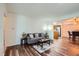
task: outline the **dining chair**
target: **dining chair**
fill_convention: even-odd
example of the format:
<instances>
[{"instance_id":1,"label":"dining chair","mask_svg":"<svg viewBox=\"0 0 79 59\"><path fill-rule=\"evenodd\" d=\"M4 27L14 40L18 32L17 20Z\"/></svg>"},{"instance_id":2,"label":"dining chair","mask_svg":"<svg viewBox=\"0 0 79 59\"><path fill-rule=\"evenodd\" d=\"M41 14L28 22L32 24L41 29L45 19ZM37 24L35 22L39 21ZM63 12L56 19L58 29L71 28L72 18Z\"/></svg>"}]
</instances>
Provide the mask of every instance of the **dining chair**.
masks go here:
<instances>
[{"instance_id":1,"label":"dining chair","mask_svg":"<svg viewBox=\"0 0 79 59\"><path fill-rule=\"evenodd\" d=\"M69 39L72 38L72 32L68 31Z\"/></svg>"}]
</instances>

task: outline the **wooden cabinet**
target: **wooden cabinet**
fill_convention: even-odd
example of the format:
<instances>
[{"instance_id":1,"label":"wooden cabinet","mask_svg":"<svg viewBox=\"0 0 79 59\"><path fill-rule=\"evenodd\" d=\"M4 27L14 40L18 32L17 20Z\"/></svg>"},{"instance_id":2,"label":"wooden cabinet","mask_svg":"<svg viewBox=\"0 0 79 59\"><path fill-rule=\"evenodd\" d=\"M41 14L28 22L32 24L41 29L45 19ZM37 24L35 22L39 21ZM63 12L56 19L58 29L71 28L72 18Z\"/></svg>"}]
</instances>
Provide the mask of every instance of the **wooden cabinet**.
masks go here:
<instances>
[{"instance_id":1,"label":"wooden cabinet","mask_svg":"<svg viewBox=\"0 0 79 59\"><path fill-rule=\"evenodd\" d=\"M58 32L54 31L54 39L58 39L59 35Z\"/></svg>"}]
</instances>

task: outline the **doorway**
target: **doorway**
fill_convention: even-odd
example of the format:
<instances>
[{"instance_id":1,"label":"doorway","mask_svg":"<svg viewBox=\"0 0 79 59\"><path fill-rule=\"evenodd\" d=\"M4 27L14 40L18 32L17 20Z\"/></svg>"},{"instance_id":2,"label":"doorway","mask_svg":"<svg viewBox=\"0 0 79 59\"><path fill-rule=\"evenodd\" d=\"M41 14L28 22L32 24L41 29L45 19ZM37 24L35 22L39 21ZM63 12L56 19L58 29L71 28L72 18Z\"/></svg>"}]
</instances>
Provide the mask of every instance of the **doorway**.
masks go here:
<instances>
[{"instance_id":1,"label":"doorway","mask_svg":"<svg viewBox=\"0 0 79 59\"><path fill-rule=\"evenodd\" d=\"M54 25L54 39L57 39L61 38L61 25Z\"/></svg>"}]
</instances>

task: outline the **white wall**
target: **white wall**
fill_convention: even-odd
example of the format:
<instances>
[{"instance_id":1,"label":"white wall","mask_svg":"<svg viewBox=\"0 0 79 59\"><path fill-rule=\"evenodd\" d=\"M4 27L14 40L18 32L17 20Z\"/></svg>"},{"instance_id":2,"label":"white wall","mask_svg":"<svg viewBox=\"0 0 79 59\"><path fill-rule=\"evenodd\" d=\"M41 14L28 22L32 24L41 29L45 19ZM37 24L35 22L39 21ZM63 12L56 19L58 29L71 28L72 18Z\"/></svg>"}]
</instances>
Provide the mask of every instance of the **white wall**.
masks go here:
<instances>
[{"instance_id":1,"label":"white wall","mask_svg":"<svg viewBox=\"0 0 79 59\"><path fill-rule=\"evenodd\" d=\"M27 33L31 32L32 28L30 27L32 27L31 22L33 21L29 21L31 20L27 17L22 15L17 15L16 22L16 44L19 44L20 42L20 38L21 40L22 34L23 32Z\"/></svg>"},{"instance_id":2,"label":"white wall","mask_svg":"<svg viewBox=\"0 0 79 59\"><path fill-rule=\"evenodd\" d=\"M0 56L3 55L4 55L4 44L3 31L3 22L5 9L5 5L4 4L0 4Z\"/></svg>"},{"instance_id":3,"label":"white wall","mask_svg":"<svg viewBox=\"0 0 79 59\"><path fill-rule=\"evenodd\" d=\"M6 22L5 20L5 42L6 48L8 46L17 45L15 44L20 44L20 41L22 33L24 32L28 33L32 31L31 26L31 22L33 21L29 21L31 20L26 17L26 16L18 14L10 13L8 13L7 20Z\"/></svg>"},{"instance_id":4,"label":"white wall","mask_svg":"<svg viewBox=\"0 0 79 59\"><path fill-rule=\"evenodd\" d=\"M46 24L47 28L50 24L51 26L52 24L52 29L53 27L52 23L53 25L53 22L56 21L54 17L40 17L42 18L38 18L34 20L33 21L33 32L45 32L43 33L47 32L43 30L43 28ZM50 39L53 39L53 29L52 30L47 30L47 31L49 35Z\"/></svg>"},{"instance_id":5,"label":"white wall","mask_svg":"<svg viewBox=\"0 0 79 59\"><path fill-rule=\"evenodd\" d=\"M33 31L36 32L43 32L43 29L44 25L52 25L54 21L56 21L54 17L42 17L40 18L40 17L34 20L33 21L33 26L34 24L33 28L34 26Z\"/></svg>"},{"instance_id":6,"label":"white wall","mask_svg":"<svg viewBox=\"0 0 79 59\"><path fill-rule=\"evenodd\" d=\"M7 47L8 46L15 45L16 39L15 41L16 37L16 16L11 14L8 14L6 18L5 17L4 25L5 23L4 29L5 27L5 33L4 31L5 35L5 46Z\"/></svg>"}]
</instances>

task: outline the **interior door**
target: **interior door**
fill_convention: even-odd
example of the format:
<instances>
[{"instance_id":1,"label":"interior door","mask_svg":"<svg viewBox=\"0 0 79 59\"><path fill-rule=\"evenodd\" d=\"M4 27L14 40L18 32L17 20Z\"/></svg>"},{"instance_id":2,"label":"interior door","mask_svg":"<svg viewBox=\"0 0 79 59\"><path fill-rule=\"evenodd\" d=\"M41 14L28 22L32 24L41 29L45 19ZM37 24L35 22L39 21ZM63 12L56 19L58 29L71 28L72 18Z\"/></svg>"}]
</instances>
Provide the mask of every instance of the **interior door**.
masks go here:
<instances>
[{"instance_id":1,"label":"interior door","mask_svg":"<svg viewBox=\"0 0 79 59\"><path fill-rule=\"evenodd\" d=\"M60 37L61 37L61 25L54 25L54 38L57 39Z\"/></svg>"},{"instance_id":2,"label":"interior door","mask_svg":"<svg viewBox=\"0 0 79 59\"><path fill-rule=\"evenodd\" d=\"M5 44L4 42L5 47L15 45L16 43L16 21L9 17L5 17L4 20L4 40Z\"/></svg>"}]
</instances>

